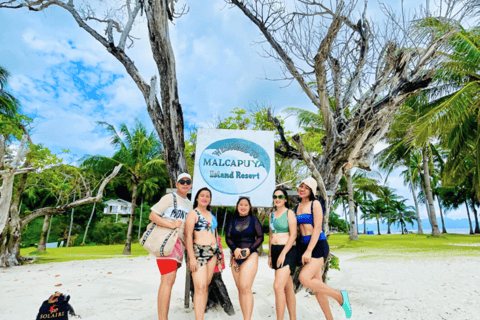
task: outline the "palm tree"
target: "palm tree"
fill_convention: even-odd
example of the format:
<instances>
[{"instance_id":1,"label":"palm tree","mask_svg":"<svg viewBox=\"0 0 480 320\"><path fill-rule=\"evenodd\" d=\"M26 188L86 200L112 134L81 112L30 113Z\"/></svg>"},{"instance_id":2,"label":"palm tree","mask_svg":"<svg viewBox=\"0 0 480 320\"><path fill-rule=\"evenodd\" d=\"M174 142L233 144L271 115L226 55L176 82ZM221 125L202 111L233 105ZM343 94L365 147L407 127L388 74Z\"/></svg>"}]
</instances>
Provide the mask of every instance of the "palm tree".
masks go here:
<instances>
[{"instance_id":1,"label":"palm tree","mask_svg":"<svg viewBox=\"0 0 480 320\"><path fill-rule=\"evenodd\" d=\"M440 69L438 69L433 85L422 93L424 100L422 115L416 122L412 128L411 141L418 144L426 141L432 137L436 138L445 150L450 151L442 175L442 182L445 187L454 187L466 180L472 180L472 189L475 195L470 201L475 212L475 203L480 202L480 123L479 119L480 99L480 26L466 31L462 26L452 24L452 21L441 21L435 18L431 18L423 24L430 32L439 33L448 30L458 30L454 36L448 41L449 47L444 54L447 59ZM476 225L475 232L480 232ZM476 223L479 220L475 214Z\"/></svg>"},{"instance_id":2,"label":"palm tree","mask_svg":"<svg viewBox=\"0 0 480 320\"><path fill-rule=\"evenodd\" d=\"M395 211L395 221L397 225L401 228L402 232L403 235L407 229L406 228L406 223L410 223L413 228L414 220L416 220L416 214L412 209L414 208L410 206L405 205L406 199L401 199L403 200L394 201L393 206L393 207Z\"/></svg>"},{"instance_id":3,"label":"palm tree","mask_svg":"<svg viewBox=\"0 0 480 320\"><path fill-rule=\"evenodd\" d=\"M88 167L106 168L111 167L117 164L123 164L122 173L117 179L125 179L128 187L132 193L132 205L127 233L127 238L123 254L127 255L131 254L131 241L135 208L139 187L145 192L148 184L152 182L152 178L158 177L165 169L165 163L161 155L161 144L154 131L148 133L144 125L137 119L135 119L135 125L130 131L125 123L121 123L119 134L113 126L105 122L99 122L97 123L105 127L111 136L111 143L117 150L112 157L98 156L87 156L82 165Z\"/></svg>"},{"instance_id":4,"label":"palm tree","mask_svg":"<svg viewBox=\"0 0 480 320\"><path fill-rule=\"evenodd\" d=\"M380 173L373 171L369 172L358 168L350 178L348 173L341 178L339 189L336 196L343 204L348 203L349 208L350 224L352 227L357 225L355 229L357 240L358 238L358 232L357 232L358 224L356 221L359 207L363 214L362 206L362 202L366 200L372 200L374 196L378 196L380 188L379 183ZM355 240L355 235L350 231L350 239ZM366 217L362 215L364 219L364 233L366 233L365 219ZM349 186L349 178L350 179L351 189ZM348 199L351 198L351 201Z\"/></svg>"},{"instance_id":5,"label":"palm tree","mask_svg":"<svg viewBox=\"0 0 480 320\"><path fill-rule=\"evenodd\" d=\"M8 84L8 78L10 77L10 73L4 68L0 65L0 115L5 116L9 118L14 118L15 114L19 112L20 106L18 100L5 89Z\"/></svg>"},{"instance_id":6,"label":"palm tree","mask_svg":"<svg viewBox=\"0 0 480 320\"><path fill-rule=\"evenodd\" d=\"M393 192L395 190L387 186L383 186L385 187L380 188L379 197L383 202L385 208L383 214L383 216L387 223L388 229L386 234L391 234L390 226L397 220L395 207L395 203L401 198Z\"/></svg>"},{"instance_id":7,"label":"palm tree","mask_svg":"<svg viewBox=\"0 0 480 320\"><path fill-rule=\"evenodd\" d=\"M387 173L386 181L393 170L400 167L406 167L406 170L402 171L401 174L403 176L405 185L409 186L414 200L416 213L416 219L418 223L417 234L423 234L423 230L416 191L418 184L418 179L421 175L422 170L420 165L421 161L419 158L419 154L414 148L409 148L404 142L402 138L392 137L398 135L393 128L398 127L393 124L388 138L389 146L377 154L375 158L381 170Z\"/></svg>"},{"instance_id":8,"label":"palm tree","mask_svg":"<svg viewBox=\"0 0 480 320\"><path fill-rule=\"evenodd\" d=\"M380 228L380 220L382 220L384 216L384 212L386 211L386 208L382 200L378 199L377 200L367 201L364 202L362 209L367 220L376 219L377 223L377 227L378 235L381 235Z\"/></svg>"}]
</instances>

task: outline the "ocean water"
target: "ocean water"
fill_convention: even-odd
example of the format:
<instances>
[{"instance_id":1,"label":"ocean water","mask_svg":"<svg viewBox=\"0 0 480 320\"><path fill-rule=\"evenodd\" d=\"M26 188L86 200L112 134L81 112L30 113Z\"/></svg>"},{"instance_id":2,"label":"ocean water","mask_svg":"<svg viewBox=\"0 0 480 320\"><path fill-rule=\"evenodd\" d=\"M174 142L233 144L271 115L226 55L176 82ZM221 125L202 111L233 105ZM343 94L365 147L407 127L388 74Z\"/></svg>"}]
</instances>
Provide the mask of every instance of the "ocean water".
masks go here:
<instances>
[{"instance_id":1,"label":"ocean water","mask_svg":"<svg viewBox=\"0 0 480 320\"><path fill-rule=\"evenodd\" d=\"M470 229L468 228L448 228L446 229L447 233L456 234L470 234ZM424 234L431 234L432 229L423 229ZM391 230L392 235L393 234L401 234L401 230ZM414 229L408 228L408 231L413 233L417 233L417 229ZM367 231L373 231L376 236L377 233L377 229L372 230L371 228L367 228ZM386 235L387 234L387 230L383 230L381 229L380 231L382 235ZM359 230L363 235L363 228Z\"/></svg>"}]
</instances>

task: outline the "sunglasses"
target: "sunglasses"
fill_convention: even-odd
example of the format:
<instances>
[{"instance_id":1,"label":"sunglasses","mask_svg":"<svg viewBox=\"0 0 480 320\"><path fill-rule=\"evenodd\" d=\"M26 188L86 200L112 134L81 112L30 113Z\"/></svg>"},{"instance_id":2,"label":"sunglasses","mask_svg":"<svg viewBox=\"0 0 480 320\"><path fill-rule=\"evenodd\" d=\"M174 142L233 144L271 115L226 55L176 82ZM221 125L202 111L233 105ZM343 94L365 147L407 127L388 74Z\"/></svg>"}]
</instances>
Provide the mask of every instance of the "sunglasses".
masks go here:
<instances>
[{"instance_id":1,"label":"sunglasses","mask_svg":"<svg viewBox=\"0 0 480 320\"><path fill-rule=\"evenodd\" d=\"M182 185L186 185L184 184L188 185L191 185L192 181L190 180L181 180L178 182Z\"/></svg>"},{"instance_id":2,"label":"sunglasses","mask_svg":"<svg viewBox=\"0 0 480 320\"><path fill-rule=\"evenodd\" d=\"M286 199L285 195L281 194L283 195L274 195L276 194L272 195L272 197L274 200L277 199Z\"/></svg>"}]
</instances>

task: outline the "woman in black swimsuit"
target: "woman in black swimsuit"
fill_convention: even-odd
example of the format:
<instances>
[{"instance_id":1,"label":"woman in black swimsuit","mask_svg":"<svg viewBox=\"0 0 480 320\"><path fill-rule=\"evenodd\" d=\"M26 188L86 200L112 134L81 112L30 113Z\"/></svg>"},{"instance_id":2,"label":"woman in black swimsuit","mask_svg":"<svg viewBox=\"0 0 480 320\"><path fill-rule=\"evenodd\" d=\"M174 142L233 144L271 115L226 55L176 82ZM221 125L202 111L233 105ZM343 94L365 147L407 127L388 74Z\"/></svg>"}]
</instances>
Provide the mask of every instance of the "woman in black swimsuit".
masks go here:
<instances>
[{"instance_id":1,"label":"woman in black swimsuit","mask_svg":"<svg viewBox=\"0 0 480 320\"><path fill-rule=\"evenodd\" d=\"M253 300L252 285L258 269L258 256L257 249L263 243L264 237L261 224L258 219L254 217L249 197L240 197L237 203L235 213L228 226L226 236L226 242L232 252L231 259L231 266L232 272L239 294L239 300L244 320L251 320L253 309Z\"/></svg>"},{"instance_id":2,"label":"woman in black swimsuit","mask_svg":"<svg viewBox=\"0 0 480 320\"><path fill-rule=\"evenodd\" d=\"M217 226L217 221L214 215L210 212L211 192L208 188L203 188L198 191L194 201L194 209L189 212L186 218L185 227L186 248L188 256L189 266L192 273L192 277L194 285L194 299L193 297L195 315L195 319L199 320L203 319L208 298L208 288L214 273L214 269L217 264L221 264L221 252L217 242L216 230Z\"/></svg>"}]
</instances>

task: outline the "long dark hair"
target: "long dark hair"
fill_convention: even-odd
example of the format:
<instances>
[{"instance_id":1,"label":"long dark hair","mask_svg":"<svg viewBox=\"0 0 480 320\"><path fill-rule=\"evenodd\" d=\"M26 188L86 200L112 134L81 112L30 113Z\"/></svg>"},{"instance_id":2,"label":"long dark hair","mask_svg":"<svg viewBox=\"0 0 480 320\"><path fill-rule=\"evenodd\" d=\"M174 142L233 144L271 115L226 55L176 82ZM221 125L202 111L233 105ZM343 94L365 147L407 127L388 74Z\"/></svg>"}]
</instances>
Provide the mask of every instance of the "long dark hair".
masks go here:
<instances>
[{"instance_id":1,"label":"long dark hair","mask_svg":"<svg viewBox=\"0 0 480 320\"><path fill-rule=\"evenodd\" d=\"M241 200L245 200L244 199L248 201L250 208L248 214L248 215L253 216L254 216L253 209L251 203L250 198L245 196L240 196L238 200L236 205L233 217L235 218L239 218L240 216L238 209L238 206Z\"/></svg>"},{"instance_id":2,"label":"long dark hair","mask_svg":"<svg viewBox=\"0 0 480 320\"><path fill-rule=\"evenodd\" d=\"M207 210L210 211L211 211L212 191L208 188L206 187L203 188L199 189L195 196L194 201L193 208L196 208L198 205L198 200L199 194L203 191L208 191L210 195L210 202L207 206Z\"/></svg>"},{"instance_id":3,"label":"long dark hair","mask_svg":"<svg viewBox=\"0 0 480 320\"><path fill-rule=\"evenodd\" d=\"M272 194L273 194L274 196L275 192L280 191L282 192L286 199L285 207L288 209L289 207L289 202L288 195L287 191L283 188L279 187L280 188L276 188ZM275 208L276 210L275 204L273 205Z\"/></svg>"}]
</instances>

